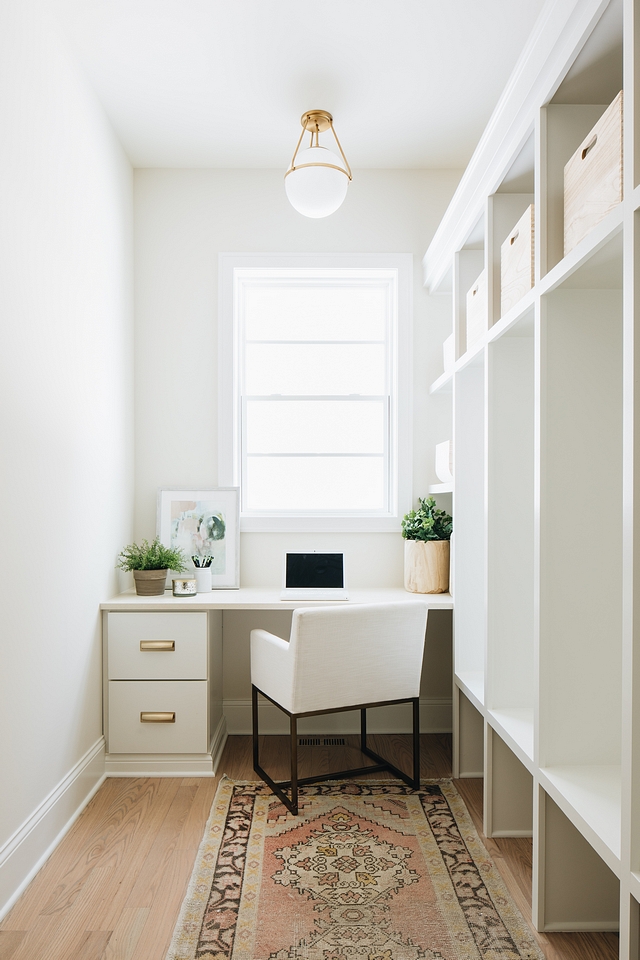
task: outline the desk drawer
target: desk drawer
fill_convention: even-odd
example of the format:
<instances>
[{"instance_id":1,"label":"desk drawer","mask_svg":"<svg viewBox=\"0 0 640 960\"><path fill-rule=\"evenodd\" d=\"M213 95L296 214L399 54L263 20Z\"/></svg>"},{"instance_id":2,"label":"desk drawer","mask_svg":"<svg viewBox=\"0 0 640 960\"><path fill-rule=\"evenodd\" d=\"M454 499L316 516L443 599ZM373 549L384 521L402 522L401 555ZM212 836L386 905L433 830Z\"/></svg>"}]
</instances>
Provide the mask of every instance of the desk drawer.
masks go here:
<instances>
[{"instance_id":1,"label":"desk drawer","mask_svg":"<svg viewBox=\"0 0 640 960\"><path fill-rule=\"evenodd\" d=\"M203 612L181 613L109 613L108 618L108 671L110 680L194 680L207 680L207 614Z\"/></svg>"},{"instance_id":2,"label":"desk drawer","mask_svg":"<svg viewBox=\"0 0 640 960\"><path fill-rule=\"evenodd\" d=\"M110 681L109 689L108 749L110 753L206 753L208 749L208 726L207 681Z\"/></svg>"}]
</instances>

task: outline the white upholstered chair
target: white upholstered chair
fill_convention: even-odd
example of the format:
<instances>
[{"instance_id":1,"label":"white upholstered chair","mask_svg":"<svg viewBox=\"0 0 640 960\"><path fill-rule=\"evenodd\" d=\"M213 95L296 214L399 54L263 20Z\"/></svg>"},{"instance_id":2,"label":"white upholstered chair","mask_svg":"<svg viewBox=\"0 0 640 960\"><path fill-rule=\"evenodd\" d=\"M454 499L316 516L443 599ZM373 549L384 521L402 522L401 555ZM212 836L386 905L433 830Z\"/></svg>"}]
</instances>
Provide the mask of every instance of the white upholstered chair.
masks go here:
<instances>
[{"instance_id":1,"label":"white upholstered chair","mask_svg":"<svg viewBox=\"0 0 640 960\"><path fill-rule=\"evenodd\" d=\"M251 631L251 653L253 752L254 769L295 816L298 806L298 787L302 784L388 769L415 789L419 786L420 770L419 741L419 690L428 608L417 601L381 604L298 608L293 611L290 639L286 640L259 629ZM297 720L302 717L353 710L361 710L361 750L377 764L361 768L300 779L297 775ZM411 703L413 708L413 775L409 776L367 747L366 712L368 707L404 702ZM280 708L290 719L291 776L289 781L277 783L260 767L258 741L258 697L259 693ZM291 791L290 800L284 790L289 787Z\"/></svg>"}]
</instances>

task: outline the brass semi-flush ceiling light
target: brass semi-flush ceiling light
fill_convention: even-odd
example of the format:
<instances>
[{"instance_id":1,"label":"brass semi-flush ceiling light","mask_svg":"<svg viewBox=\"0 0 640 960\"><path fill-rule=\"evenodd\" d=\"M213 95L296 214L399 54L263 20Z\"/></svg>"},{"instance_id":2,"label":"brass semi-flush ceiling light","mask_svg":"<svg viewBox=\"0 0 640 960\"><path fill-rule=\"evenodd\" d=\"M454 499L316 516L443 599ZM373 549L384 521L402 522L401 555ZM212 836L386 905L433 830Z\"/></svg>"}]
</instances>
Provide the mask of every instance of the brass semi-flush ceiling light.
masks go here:
<instances>
[{"instance_id":1,"label":"brass semi-flush ceiling light","mask_svg":"<svg viewBox=\"0 0 640 960\"><path fill-rule=\"evenodd\" d=\"M348 185L352 178L351 171L335 131L331 114L323 110L311 110L302 115L301 122L303 129L297 144L290 166L285 175L285 188L288 199L296 210L307 217L320 218L330 215L339 208L345 198ZM319 135L328 129L332 132L340 154L319 145ZM299 150L305 133L310 132L310 142L308 148Z\"/></svg>"}]
</instances>

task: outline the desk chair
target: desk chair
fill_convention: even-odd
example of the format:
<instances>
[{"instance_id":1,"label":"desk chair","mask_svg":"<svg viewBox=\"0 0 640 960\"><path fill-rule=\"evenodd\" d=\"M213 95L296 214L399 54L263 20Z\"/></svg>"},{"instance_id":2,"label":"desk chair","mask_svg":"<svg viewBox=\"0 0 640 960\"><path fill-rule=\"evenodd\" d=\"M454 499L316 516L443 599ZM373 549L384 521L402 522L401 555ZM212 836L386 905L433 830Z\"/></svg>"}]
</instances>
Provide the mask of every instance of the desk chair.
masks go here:
<instances>
[{"instance_id":1,"label":"desk chair","mask_svg":"<svg viewBox=\"0 0 640 960\"><path fill-rule=\"evenodd\" d=\"M302 608L294 609L289 642L261 629L251 631L252 718L253 732L253 765L256 772L295 816L298 811L298 787L304 784L388 770L414 788L418 788L420 780L419 727L419 689L426 627L427 607L414 601L382 604ZM299 779L297 773L297 722L298 718L355 710L361 710L361 751L377 763L366 767ZM366 710L370 707L409 702L413 707L413 777L409 776L367 747ZM259 761L258 693L287 714L290 722L290 781L276 783L261 767ZM290 800L285 791L288 787L291 793Z\"/></svg>"}]
</instances>

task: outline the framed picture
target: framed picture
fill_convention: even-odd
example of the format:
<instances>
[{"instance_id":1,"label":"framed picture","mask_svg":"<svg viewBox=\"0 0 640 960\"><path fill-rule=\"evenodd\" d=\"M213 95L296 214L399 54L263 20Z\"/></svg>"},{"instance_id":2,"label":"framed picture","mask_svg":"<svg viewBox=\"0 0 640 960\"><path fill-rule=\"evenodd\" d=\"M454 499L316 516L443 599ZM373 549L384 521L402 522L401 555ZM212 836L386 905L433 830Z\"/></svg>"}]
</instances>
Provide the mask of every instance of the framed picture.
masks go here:
<instances>
[{"instance_id":1,"label":"framed picture","mask_svg":"<svg viewBox=\"0 0 640 960\"><path fill-rule=\"evenodd\" d=\"M161 542L168 547L181 549L186 554L188 571L195 569L192 557L211 557L212 589L239 589L239 488L229 487L209 490L160 490L158 494L158 514L157 529Z\"/></svg>"}]
</instances>

